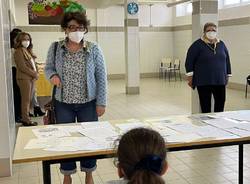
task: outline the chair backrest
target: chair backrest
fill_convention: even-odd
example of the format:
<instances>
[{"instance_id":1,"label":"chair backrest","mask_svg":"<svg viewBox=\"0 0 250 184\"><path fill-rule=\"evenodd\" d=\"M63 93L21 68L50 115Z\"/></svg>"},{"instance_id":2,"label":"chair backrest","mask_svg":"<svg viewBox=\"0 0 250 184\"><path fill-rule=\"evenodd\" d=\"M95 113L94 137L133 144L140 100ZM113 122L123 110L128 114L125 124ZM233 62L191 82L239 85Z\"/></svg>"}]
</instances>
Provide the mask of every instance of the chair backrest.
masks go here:
<instances>
[{"instance_id":1,"label":"chair backrest","mask_svg":"<svg viewBox=\"0 0 250 184\"><path fill-rule=\"evenodd\" d=\"M250 85L250 75L248 75L246 79L247 80L247 84Z\"/></svg>"},{"instance_id":2,"label":"chair backrest","mask_svg":"<svg viewBox=\"0 0 250 184\"><path fill-rule=\"evenodd\" d=\"M162 58L161 62L161 66L164 67L171 67L171 59L169 58Z\"/></svg>"},{"instance_id":3,"label":"chair backrest","mask_svg":"<svg viewBox=\"0 0 250 184\"><path fill-rule=\"evenodd\" d=\"M174 62L174 66L176 69L180 69L180 59L175 59Z\"/></svg>"}]
</instances>

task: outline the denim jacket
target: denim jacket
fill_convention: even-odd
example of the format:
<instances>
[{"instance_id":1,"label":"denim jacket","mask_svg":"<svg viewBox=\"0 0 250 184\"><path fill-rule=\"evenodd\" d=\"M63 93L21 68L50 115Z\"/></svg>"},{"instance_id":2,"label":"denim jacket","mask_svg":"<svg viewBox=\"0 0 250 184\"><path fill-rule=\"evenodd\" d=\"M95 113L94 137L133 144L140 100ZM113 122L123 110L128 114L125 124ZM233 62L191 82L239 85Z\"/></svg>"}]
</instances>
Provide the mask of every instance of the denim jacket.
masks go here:
<instances>
[{"instance_id":1,"label":"denim jacket","mask_svg":"<svg viewBox=\"0 0 250 184\"><path fill-rule=\"evenodd\" d=\"M104 58L101 50L98 46L98 45L90 42L84 41L84 45L83 49L86 49L86 61L87 85L87 89L89 101L96 99L96 105L105 106L106 106L107 96L107 76ZM63 60L63 55L65 51L65 39L64 41L60 41L57 45L56 42L52 43L48 51L46 63L45 68L45 75L48 80L50 80L53 75L58 75L62 80ZM62 89L61 87L59 91L58 89L59 96L62 96Z\"/></svg>"}]
</instances>

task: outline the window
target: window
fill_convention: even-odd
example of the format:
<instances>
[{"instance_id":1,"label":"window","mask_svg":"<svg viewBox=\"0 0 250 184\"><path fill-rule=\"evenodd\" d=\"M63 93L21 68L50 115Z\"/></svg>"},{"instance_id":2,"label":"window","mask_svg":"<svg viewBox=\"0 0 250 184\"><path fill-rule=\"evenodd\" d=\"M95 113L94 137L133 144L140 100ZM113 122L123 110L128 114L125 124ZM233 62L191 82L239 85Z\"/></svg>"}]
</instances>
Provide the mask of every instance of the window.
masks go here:
<instances>
[{"instance_id":1,"label":"window","mask_svg":"<svg viewBox=\"0 0 250 184\"><path fill-rule=\"evenodd\" d=\"M186 9L188 14L192 14L193 10L193 8L192 3L190 3L188 4Z\"/></svg>"},{"instance_id":2,"label":"window","mask_svg":"<svg viewBox=\"0 0 250 184\"><path fill-rule=\"evenodd\" d=\"M184 3L182 4L178 4L176 7L176 17L184 16L192 14L193 9L192 4L193 3Z\"/></svg>"},{"instance_id":3,"label":"window","mask_svg":"<svg viewBox=\"0 0 250 184\"><path fill-rule=\"evenodd\" d=\"M250 3L250 0L218 0L222 2L219 3L222 5L222 9L224 7L230 7L244 5Z\"/></svg>"},{"instance_id":4,"label":"window","mask_svg":"<svg viewBox=\"0 0 250 184\"><path fill-rule=\"evenodd\" d=\"M225 6L230 5L239 4L240 2L240 0L224 0L224 4Z\"/></svg>"}]
</instances>

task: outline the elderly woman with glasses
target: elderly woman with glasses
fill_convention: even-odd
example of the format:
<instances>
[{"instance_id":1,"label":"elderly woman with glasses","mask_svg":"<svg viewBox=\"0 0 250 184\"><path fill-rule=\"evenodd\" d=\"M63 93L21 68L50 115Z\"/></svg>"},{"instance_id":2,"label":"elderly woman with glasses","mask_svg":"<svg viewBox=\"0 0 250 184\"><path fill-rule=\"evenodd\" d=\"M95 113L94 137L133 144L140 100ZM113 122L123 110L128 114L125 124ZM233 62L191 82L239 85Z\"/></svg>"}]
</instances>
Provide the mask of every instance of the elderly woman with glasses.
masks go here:
<instances>
[{"instance_id":1,"label":"elderly woman with glasses","mask_svg":"<svg viewBox=\"0 0 250 184\"><path fill-rule=\"evenodd\" d=\"M204 26L204 32L202 37L194 42L190 47L187 54L186 61L185 65L187 73L188 85L193 88L197 87L202 113L207 113L211 112L211 98L213 94L215 103L214 106L214 112L220 112L224 110L224 106L226 98L226 86L228 82L228 77L232 76L231 71L230 59L228 51L223 41L219 40L217 34L217 26L213 23L206 23Z\"/></svg>"},{"instance_id":2,"label":"elderly woman with glasses","mask_svg":"<svg viewBox=\"0 0 250 184\"><path fill-rule=\"evenodd\" d=\"M89 21L88 21L85 13L77 12L72 13L66 13L62 19L61 26L65 33L65 39L62 41L52 43L49 49L45 69L46 78L56 87L55 94L55 103L56 123L64 123L83 122L98 121L98 118L104 114L106 105L107 81L106 69L103 55L101 49L96 44L89 42L84 39L84 34L88 32ZM86 172L85 184L92 184L93 182L92 172L96 169L96 159L81 159L81 171ZM60 168L62 174L64 174L64 184L68 184L72 183L71 173L72 175L76 172L76 162L63 162Z\"/></svg>"}]
</instances>

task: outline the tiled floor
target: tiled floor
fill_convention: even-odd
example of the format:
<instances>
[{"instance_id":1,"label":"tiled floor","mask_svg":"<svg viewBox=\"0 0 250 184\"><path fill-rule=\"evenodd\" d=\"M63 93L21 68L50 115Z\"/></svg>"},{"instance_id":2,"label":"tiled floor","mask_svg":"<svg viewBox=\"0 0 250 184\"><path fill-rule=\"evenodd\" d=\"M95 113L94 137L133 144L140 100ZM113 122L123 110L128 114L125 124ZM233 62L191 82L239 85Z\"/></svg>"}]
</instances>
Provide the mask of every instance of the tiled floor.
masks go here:
<instances>
[{"instance_id":1,"label":"tiled floor","mask_svg":"<svg viewBox=\"0 0 250 184\"><path fill-rule=\"evenodd\" d=\"M191 92L185 82L172 82L156 79L143 79L141 82L141 95L128 95L124 94L125 88L124 80L114 80L109 82L109 99L106 113L102 119L103 120L135 118L140 118L178 114L190 114L190 98ZM163 176L167 184L237 184L238 156L237 147L225 147L227 148L206 149L202 150L188 151L168 153L168 160L170 167L166 175ZM17 164L13 166L13 177L0 178L0 184L42 184L42 171L41 162L24 164ZM94 174L95 184L102 184L109 180L113 180L117 178L116 170L113 164L113 159L98 160L98 166L97 170ZM250 109L250 99L245 99L243 91L228 90L227 95L226 110ZM244 154L245 158L244 162L245 166L244 175L246 184L250 184L250 157L248 157L250 151L250 147L246 145ZM59 165L52 165L52 179L54 184L62 183L62 176L59 171ZM79 172L73 176L73 183L76 184L84 183L84 174Z\"/></svg>"}]
</instances>

